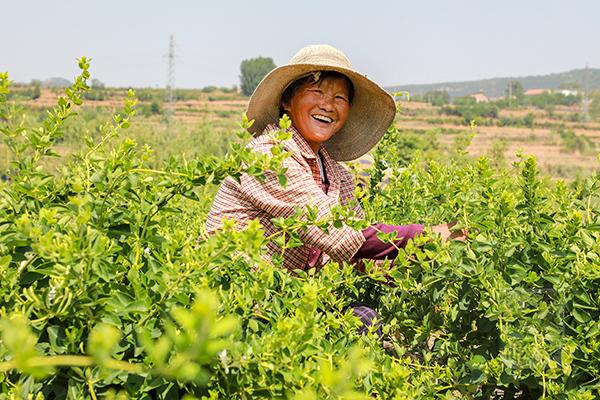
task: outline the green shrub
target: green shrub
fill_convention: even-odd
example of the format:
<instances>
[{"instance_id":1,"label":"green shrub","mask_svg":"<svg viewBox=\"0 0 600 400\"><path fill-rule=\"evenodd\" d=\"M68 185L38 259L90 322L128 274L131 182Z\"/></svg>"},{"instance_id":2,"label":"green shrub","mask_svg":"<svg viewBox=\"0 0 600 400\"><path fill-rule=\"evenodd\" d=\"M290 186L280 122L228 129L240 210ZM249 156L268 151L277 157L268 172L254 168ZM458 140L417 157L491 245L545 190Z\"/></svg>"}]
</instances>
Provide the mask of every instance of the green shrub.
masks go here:
<instances>
[{"instance_id":1,"label":"green shrub","mask_svg":"<svg viewBox=\"0 0 600 400\"><path fill-rule=\"evenodd\" d=\"M486 119L494 119L498 117L498 107L492 103L476 103L474 99L464 98L462 99L457 99L454 105L448 105L443 107L442 112L448 115L455 115L463 118L463 123L469 125L473 120L477 124L487 124Z\"/></svg>"},{"instance_id":2,"label":"green shrub","mask_svg":"<svg viewBox=\"0 0 600 400\"><path fill-rule=\"evenodd\" d=\"M41 82L37 81L34 81L33 83L33 87L31 93L31 99L34 100L38 99L40 97L41 93Z\"/></svg>"},{"instance_id":3,"label":"green shrub","mask_svg":"<svg viewBox=\"0 0 600 400\"><path fill-rule=\"evenodd\" d=\"M238 87L235 85L231 86L233 87L223 87L220 89L222 92L227 94L232 93L237 93L238 91Z\"/></svg>"},{"instance_id":4,"label":"green shrub","mask_svg":"<svg viewBox=\"0 0 600 400\"><path fill-rule=\"evenodd\" d=\"M546 92L538 95L525 96L523 101L525 105L531 105L537 107L541 109L545 109L550 106L564 105L565 106L572 106L581 102L581 95L566 95L559 92L553 93Z\"/></svg>"},{"instance_id":5,"label":"green shrub","mask_svg":"<svg viewBox=\"0 0 600 400\"><path fill-rule=\"evenodd\" d=\"M600 91L596 91L591 93L590 99L589 114L592 119L596 120L600 120Z\"/></svg>"},{"instance_id":6,"label":"green shrub","mask_svg":"<svg viewBox=\"0 0 600 400\"><path fill-rule=\"evenodd\" d=\"M22 84L16 87L14 91L7 93L7 98L16 100L27 99L35 100L39 98L41 94L41 82L38 80L32 80L31 84Z\"/></svg>"},{"instance_id":7,"label":"green shrub","mask_svg":"<svg viewBox=\"0 0 600 400\"><path fill-rule=\"evenodd\" d=\"M141 105L140 110L141 115L148 117L155 115L160 115L163 111L163 107L158 101L154 100L149 104L148 103Z\"/></svg>"},{"instance_id":8,"label":"green shrub","mask_svg":"<svg viewBox=\"0 0 600 400\"><path fill-rule=\"evenodd\" d=\"M200 97L201 90L191 89L175 89L174 92L174 99L177 101L198 100ZM166 94L166 89L165 91L165 96Z\"/></svg>"},{"instance_id":9,"label":"green shrub","mask_svg":"<svg viewBox=\"0 0 600 400\"><path fill-rule=\"evenodd\" d=\"M520 117L522 118L517 117L501 116L498 119L498 126L511 126L524 127L528 127L533 129L535 125L535 118L533 113L529 113L524 117Z\"/></svg>"},{"instance_id":10,"label":"green shrub","mask_svg":"<svg viewBox=\"0 0 600 400\"><path fill-rule=\"evenodd\" d=\"M87 137L81 151L61 161L54 172L45 172L39 163L49 157L87 87L88 61L81 59L82 74L37 129L24 129L20 111L7 102L8 77L0 74L0 137L10 150L14 168L10 180L0 185L0 396L7 398L185 398L227 399L262 398L498 398L594 398L600 396L596 380L600 373L600 308L598 304L600 243L599 174L570 185L541 178L534 159L522 157L511 170L493 167L485 157L474 162L464 155L464 145L447 162L408 162L404 137L393 127L375 150L376 159L369 171L373 184L359 193L368 220L398 224L420 222L428 225L455 220L469 231L469 242L443 243L425 233L400 250L394 265L383 268L367 263L364 275L357 272L354 265L330 263L317 273L313 269L293 275L261 257L267 240L257 222L238 232L230 222L216 235L205 237L202 225L218 184L227 176L275 174L284 177L281 161L289 155L278 145L271 155L257 154L235 141L226 157L172 158L159 167L149 165L151 150L129 139L117 140L132 122L135 100L130 92L123 111L98 128L98 138ZM281 236L293 243L309 224L327 227L346 223L357 228L364 226L348 209L336 208L330 221L316 221L306 209L277 222L282 227ZM359 300L380 310L387 351L374 334L359 336L354 332L358 322L344 307ZM277 140L290 137L282 129Z\"/></svg>"},{"instance_id":11,"label":"green shrub","mask_svg":"<svg viewBox=\"0 0 600 400\"><path fill-rule=\"evenodd\" d=\"M241 114L241 112L237 110L216 110L215 112L217 116L221 117L222 118L229 118L233 116L240 116Z\"/></svg>"},{"instance_id":12,"label":"green shrub","mask_svg":"<svg viewBox=\"0 0 600 400\"><path fill-rule=\"evenodd\" d=\"M146 89L140 89L136 91L136 96L139 101L147 102L148 101L152 101L156 98L161 97L157 95L156 90Z\"/></svg>"},{"instance_id":13,"label":"green shrub","mask_svg":"<svg viewBox=\"0 0 600 400\"><path fill-rule=\"evenodd\" d=\"M427 92L421 95L412 96L411 100L414 101L427 102L435 106L440 107L444 105L449 104L451 100L450 96L448 92L444 90L439 90L435 91Z\"/></svg>"},{"instance_id":14,"label":"green shrub","mask_svg":"<svg viewBox=\"0 0 600 400\"><path fill-rule=\"evenodd\" d=\"M106 92L102 90L96 90L91 90L84 93L83 98L86 100L90 100L101 101L106 99L107 97Z\"/></svg>"},{"instance_id":15,"label":"green shrub","mask_svg":"<svg viewBox=\"0 0 600 400\"><path fill-rule=\"evenodd\" d=\"M497 167L504 167L506 164L506 159L505 155L507 148L508 144L506 139L502 138L503 139L497 139L493 140L487 153L490 160L493 165Z\"/></svg>"},{"instance_id":16,"label":"green shrub","mask_svg":"<svg viewBox=\"0 0 600 400\"><path fill-rule=\"evenodd\" d=\"M217 90L217 87L215 86L207 86L203 88L200 90L204 93L211 93Z\"/></svg>"},{"instance_id":17,"label":"green shrub","mask_svg":"<svg viewBox=\"0 0 600 400\"><path fill-rule=\"evenodd\" d=\"M591 152L595 151L596 147L595 143L588 137L586 135L582 134L577 135L574 131L570 129L560 128L555 132L560 138L562 142L562 150L566 152L577 152L582 154Z\"/></svg>"}]
</instances>

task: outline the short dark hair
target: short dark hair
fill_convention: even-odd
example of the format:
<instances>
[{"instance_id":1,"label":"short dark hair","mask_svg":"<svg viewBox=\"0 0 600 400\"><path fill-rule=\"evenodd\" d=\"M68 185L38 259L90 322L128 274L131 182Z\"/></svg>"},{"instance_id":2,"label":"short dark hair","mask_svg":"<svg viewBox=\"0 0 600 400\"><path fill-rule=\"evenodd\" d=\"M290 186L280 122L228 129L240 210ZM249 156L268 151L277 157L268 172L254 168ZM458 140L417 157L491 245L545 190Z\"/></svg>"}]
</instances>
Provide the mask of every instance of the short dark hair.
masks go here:
<instances>
[{"instance_id":1,"label":"short dark hair","mask_svg":"<svg viewBox=\"0 0 600 400\"><path fill-rule=\"evenodd\" d=\"M354 95L354 86L351 80L345 75L336 71L318 71L320 72L311 73L296 80L289 85L284 91L281 97L279 115L281 118L285 112L283 108L283 103L289 103L296 92L302 85L309 82L315 84L317 84L329 78L341 79L345 80L349 88L349 96L348 100L351 105Z\"/></svg>"}]
</instances>

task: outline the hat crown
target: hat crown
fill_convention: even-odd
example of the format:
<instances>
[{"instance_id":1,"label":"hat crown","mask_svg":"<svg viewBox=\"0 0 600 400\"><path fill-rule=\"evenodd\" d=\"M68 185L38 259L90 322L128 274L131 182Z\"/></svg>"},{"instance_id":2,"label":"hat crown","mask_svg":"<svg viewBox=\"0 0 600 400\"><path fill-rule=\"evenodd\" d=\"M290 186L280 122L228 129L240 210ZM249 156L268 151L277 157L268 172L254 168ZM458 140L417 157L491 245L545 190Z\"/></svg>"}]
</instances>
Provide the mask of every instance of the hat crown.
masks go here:
<instances>
[{"instance_id":1,"label":"hat crown","mask_svg":"<svg viewBox=\"0 0 600 400\"><path fill-rule=\"evenodd\" d=\"M349 59L339 50L329 45L311 45L303 48L294 55L288 64L308 64L319 65L352 69Z\"/></svg>"}]
</instances>

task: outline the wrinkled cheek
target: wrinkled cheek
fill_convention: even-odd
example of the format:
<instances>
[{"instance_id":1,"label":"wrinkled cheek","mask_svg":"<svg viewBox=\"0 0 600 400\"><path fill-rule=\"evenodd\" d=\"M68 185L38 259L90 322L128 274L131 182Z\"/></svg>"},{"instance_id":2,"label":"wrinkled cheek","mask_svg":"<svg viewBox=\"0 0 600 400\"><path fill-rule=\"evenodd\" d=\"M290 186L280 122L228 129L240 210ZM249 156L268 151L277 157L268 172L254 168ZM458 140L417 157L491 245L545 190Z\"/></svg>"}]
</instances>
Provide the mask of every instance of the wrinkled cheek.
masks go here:
<instances>
[{"instance_id":1,"label":"wrinkled cheek","mask_svg":"<svg viewBox=\"0 0 600 400\"><path fill-rule=\"evenodd\" d=\"M341 123L335 127L334 134L336 134L343 128L344 124L342 123Z\"/></svg>"}]
</instances>

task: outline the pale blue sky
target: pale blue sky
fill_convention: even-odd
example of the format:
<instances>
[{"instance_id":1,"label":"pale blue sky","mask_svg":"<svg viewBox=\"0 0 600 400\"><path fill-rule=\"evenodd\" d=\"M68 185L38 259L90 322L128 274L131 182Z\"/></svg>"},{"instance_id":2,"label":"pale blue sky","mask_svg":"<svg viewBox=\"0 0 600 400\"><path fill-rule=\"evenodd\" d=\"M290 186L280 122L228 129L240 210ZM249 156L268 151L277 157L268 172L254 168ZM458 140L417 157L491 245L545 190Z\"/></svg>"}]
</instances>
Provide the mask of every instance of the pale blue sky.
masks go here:
<instances>
[{"instance_id":1,"label":"pale blue sky","mask_svg":"<svg viewBox=\"0 0 600 400\"><path fill-rule=\"evenodd\" d=\"M92 58L92 76L111 86L156 87L166 84L169 35L175 36L175 87L231 86L238 83L240 60L261 55L273 58L277 66L286 63L297 50L307 44L330 43L346 53L356 68L385 86L391 85L480 79L503 76L520 76L561 72L586 66L600 68L600 0L513 0L495 1L456 0L366 1L312 0L292 2L270 0L210 1L106 0L89 3L79 0L0 0L0 71L8 71L13 80L22 82L59 76L70 79L78 72L75 59L83 54Z\"/></svg>"}]
</instances>

